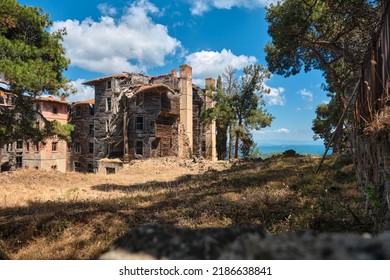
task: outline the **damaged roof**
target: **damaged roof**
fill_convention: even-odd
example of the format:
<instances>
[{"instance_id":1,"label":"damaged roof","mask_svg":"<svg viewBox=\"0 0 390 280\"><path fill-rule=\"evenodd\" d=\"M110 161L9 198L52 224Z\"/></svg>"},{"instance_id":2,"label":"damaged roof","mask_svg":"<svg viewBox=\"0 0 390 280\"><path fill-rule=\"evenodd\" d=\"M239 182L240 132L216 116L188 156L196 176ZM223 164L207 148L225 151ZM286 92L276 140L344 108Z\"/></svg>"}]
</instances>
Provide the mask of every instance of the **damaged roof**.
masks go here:
<instances>
[{"instance_id":1,"label":"damaged roof","mask_svg":"<svg viewBox=\"0 0 390 280\"><path fill-rule=\"evenodd\" d=\"M128 73L123 73L119 74L115 74L110 76L101 77L93 80L87 81L82 84L87 85L95 85L96 83L100 83L100 82L109 80L113 78L129 78L130 76L130 74Z\"/></svg>"},{"instance_id":2,"label":"damaged roof","mask_svg":"<svg viewBox=\"0 0 390 280\"><path fill-rule=\"evenodd\" d=\"M33 99L36 101L42 101L53 102L65 104L68 104L68 102L64 100L53 98L55 97L50 96L46 97L42 97Z\"/></svg>"},{"instance_id":3,"label":"damaged roof","mask_svg":"<svg viewBox=\"0 0 390 280\"><path fill-rule=\"evenodd\" d=\"M142 92L158 92L162 90L160 89L171 91L169 92L175 93L175 91L173 89L166 85L161 83L157 83L159 84L147 84L141 85L135 93L136 94L138 94Z\"/></svg>"}]
</instances>

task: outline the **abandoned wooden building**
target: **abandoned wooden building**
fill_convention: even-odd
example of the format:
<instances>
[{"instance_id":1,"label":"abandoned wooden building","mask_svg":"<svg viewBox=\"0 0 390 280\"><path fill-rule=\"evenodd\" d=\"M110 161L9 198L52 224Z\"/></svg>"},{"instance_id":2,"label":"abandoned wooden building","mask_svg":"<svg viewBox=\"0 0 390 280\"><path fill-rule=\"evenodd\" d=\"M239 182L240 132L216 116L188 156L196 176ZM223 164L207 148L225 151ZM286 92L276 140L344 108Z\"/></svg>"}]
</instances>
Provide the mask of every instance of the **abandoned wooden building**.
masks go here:
<instances>
[{"instance_id":1,"label":"abandoned wooden building","mask_svg":"<svg viewBox=\"0 0 390 280\"><path fill-rule=\"evenodd\" d=\"M213 102L203 94L204 90L192 84L192 68L188 65L181 65L179 77L175 69L171 73L157 76L148 76L138 73L126 73L113 75L92 80L85 83L95 88L93 124L84 117L84 121L88 122L88 126L80 124L80 131L93 128L94 141L90 138L76 136L80 141L73 142L73 170L87 171L92 169L102 173L116 172L124 163L134 159L173 156L182 157L201 156L211 160L216 160L215 139L215 123L205 127L200 120L201 115L207 107L213 106ZM93 159L88 157L87 163L82 167L74 154L78 147L89 147L89 153L93 151ZM206 85L215 85L215 80L210 78L206 80ZM83 104L75 103L71 111L75 114L75 110ZM72 119L78 127L77 117ZM79 133L76 127L75 135ZM83 156L84 162L87 157Z\"/></svg>"}]
</instances>

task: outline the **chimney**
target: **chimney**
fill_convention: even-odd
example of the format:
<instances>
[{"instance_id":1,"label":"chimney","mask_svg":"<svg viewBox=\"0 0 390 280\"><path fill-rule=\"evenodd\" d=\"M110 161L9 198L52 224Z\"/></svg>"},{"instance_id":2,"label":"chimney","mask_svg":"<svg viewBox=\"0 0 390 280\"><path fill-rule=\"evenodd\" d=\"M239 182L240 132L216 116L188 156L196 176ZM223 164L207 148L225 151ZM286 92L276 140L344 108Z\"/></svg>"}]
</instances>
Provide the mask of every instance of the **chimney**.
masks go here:
<instances>
[{"instance_id":1,"label":"chimney","mask_svg":"<svg viewBox=\"0 0 390 280\"><path fill-rule=\"evenodd\" d=\"M173 77L177 77L177 70L176 69L172 69L171 74Z\"/></svg>"},{"instance_id":2,"label":"chimney","mask_svg":"<svg viewBox=\"0 0 390 280\"><path fill-rule=\"evenodd\" d=\"M216 122L217 121L213 120L212 121L206 129L206 133L205 137L206 143L206 152L205 156L207 160L215 161L217 160L216 143ZM215 94L215 90L216 82L214 78L206 78L205 81L206 90L205 105L206 109L210 109L214 107L214 102L212 98L209 96Z\"/></svg>"},{"instance_id":3,"label":"chimney","mask_svg":"<svg viewBox=\"0 0 390 280\"><path fill-rule=\"evenodd\" d=\"M206 89L211 88L215 89L216 85L216 82L214 78L205 78L205 83Z\"/></svg>"},{"instance_id":4,"label":"chimney","mask_svg":"<svg viewBox=\"0 0 390 280\"><path fill-rule=\"evenodd\" d=\"M180 92L180 120L183 125L185 130L185 134L187 135L189 143L189 147L192 154L193 150L193 103L192 74L192 67L185 64L180 66L180 80L179 84Z\"/></svg>"}]
</instances>

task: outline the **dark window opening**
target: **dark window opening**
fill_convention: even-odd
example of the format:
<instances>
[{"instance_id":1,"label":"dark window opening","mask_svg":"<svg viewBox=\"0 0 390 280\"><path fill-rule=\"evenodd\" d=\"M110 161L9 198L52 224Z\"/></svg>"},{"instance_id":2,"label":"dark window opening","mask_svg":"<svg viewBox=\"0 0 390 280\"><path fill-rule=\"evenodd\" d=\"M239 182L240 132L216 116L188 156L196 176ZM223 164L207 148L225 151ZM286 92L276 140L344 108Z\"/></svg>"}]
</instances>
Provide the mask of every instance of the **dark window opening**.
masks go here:
<instances>
[{"instance_id":1,"label":"dark window opening","mask_svg":"<svg viewBox=\"0 0 390 280\"><path fill-rule=\"evenodd\" d=\"M94 106L92 105L90 105L89 110L90 115L94 115Z\"/></svg>"},{"instance_id":2,"label":"dark window opening","mask_svg":"<svg viewBox=\"0 0 390 280\"><path fill-rule=\"evenodd\" d=\"M53 114L57 114L58 113L58 109L56 105L53 105L53 106L52 110Z\"/></svg>"},{"instance_id":3,"label":"dark window opening","mask_svg":"<svg viewBox=\"0 0 390 280\"><path fill-rule=\"evenodd\" d=\"M136 119L136 130L144 130L144 117L142 116L137 116Z\"/></svg>"},{"instance_id":4,"label":"dark window opening","mask_svg":"<svg viewBox=\"0 0 390 280\"><path fill-rule=\"evenodd\" d=\"M76 153L80 153L81 149L80 151L80 142L75 142L74 145L74 152Z\"/></svg>"},{"instance_id":5,"label":"dark window opening","mask_svg":"<svg viewBox=\"0 0 390 280\"><path fill-rule=\"evenodd\" d=\"M22 168L23 164L23 160L22 156L18 155L17 157L16 155L16 168Z\"/></svg>"},{"instance_id":6,"label":"dark window opening","mask_svg":"<svg viewBox=\"0 0 390 280\"><path fill-rule=\"evenodd\" d=\"M143 153L143 142L141 141L136 141L135 150L135 154L137 155L141 155L142 157Z\"/></svg>"},{"instance_id":7,"label":"dark window opening","mask_svg":"<svg viewBox=\"0 0 390 280\"><path fill-rule=\"evenodd\" d=\"M19 149L23 149L23 141L19 140L18 142L17 140L17 146L16 144L17 147L15 148Z\"/></svg>"},{"instance_id":8,"label":"dark window opening","mask_svg":"<svg viewBox=\"0 0 390 280\"><path fill-rule=\"evenodd\" d=\"M112 81L110 80L108 81L107 82L107 89L111 89L112 87Z\"/></svg>"},{"instance_id":9,"label":"dark window opening","mask_svg":"<svg viewBox=\"0 0 390 280\"><path fill-rule=\"evenodd\" d=\"M89 136L93 136L94 132L94 126L95 125L91 124L89 126Z\"/></svg>"},{"instance_id":10,"label":"dark window opening","mask_svg":"<svg viewBox=\"0 0 390 280\"><path fill-rule=\"evenodd\" d=\"M106 174L115 174L116 171L115 168L111 167L106 167Z\"/></svg>"},{"instance_id":11,"label":"dark window opening","mask_svg":"<svg viewBox=\"0 0 390 280\"><path fill-rule=\"evenodd\" d=\"M89 153L92 154L94 153L94 143L89 143Z\"/></svg>"},{"instance_id":12,"label":"dark window opening","mask_svg":"<svg viewBox=\"0 0 390 280\"><path fill-rule=\"evenodd\" d=\"M94 173L93 163L88 163L88 173Z\"/></svg>"},{"instance_id":13,"label":"dark window opening","mask_svg":"<svg viewBox=\"0 0 390 280\"><path fill-rule=\"evenodd\" d=\"M39 143L36 143L35 146L35 151L38 152L40 151L40 147Z\"/></svg>"},{"instance_id":14,"label":"dark window opening","mask_svg":"<svg viewBox=\"0 0 390 280\"><path fill-rule=\"evenodd\" d=\"M81 172L81 163L79 162L74 162L74 171L79 172Z\"/></svg>"},{"instance_id":15,"label":"dark window opening","mask_svg":"<svg viewBox=\"0 0 390 280\"><path fill-rule=\"evenodd\" d=\"M26 151L29 152L30 150L30 143L28 142L26 142Z\"/></svg>"},{"instance_id":16,"label":"dark window opening","mask_svg":"<svg viewBox=\"0 0 390 280\"><path fill-rule=\"evenodd\" d=\"M57 148L57 146L58 142L52 142L52 150L53 152L57 151L58 146Z\"/></svg>"}]
</instances>

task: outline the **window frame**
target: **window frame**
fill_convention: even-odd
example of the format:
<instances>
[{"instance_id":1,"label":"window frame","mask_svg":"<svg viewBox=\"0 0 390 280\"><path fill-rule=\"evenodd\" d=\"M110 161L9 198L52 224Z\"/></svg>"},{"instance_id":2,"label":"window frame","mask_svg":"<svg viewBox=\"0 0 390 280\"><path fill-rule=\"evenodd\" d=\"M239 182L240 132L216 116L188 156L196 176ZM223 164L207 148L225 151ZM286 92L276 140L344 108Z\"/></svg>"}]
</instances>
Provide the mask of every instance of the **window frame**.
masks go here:
<instances>
[{"instance_id":1,"label":"window frame","mask_svg":"<svg viewBox=\"0 0 390 280\"><path fill-rule=\"evenodd\" d=\"M145 116L143 115L137 115L135 119L135 130L138 131L144 131L145 129ZM142 119L142 123L138 121L140 120L138 119Z\"/></svg>"},{"instance_id":2,"label":"window frame","mask_svg":"<svg viewBox=\"0 0 390 280\"><path fill-rule=\"evenodd\" d=\"M144 156L144 144L142 140L135 140L134 151L136 156L137 155ZM141 149L141 153L139 153L139 149ZM140 146L137 144L141 144Z\"/></svg>"}]
</instances>

